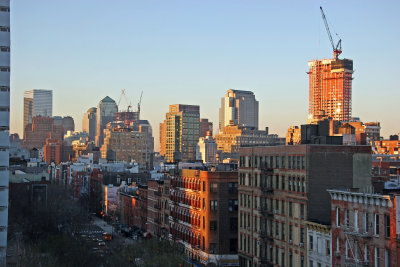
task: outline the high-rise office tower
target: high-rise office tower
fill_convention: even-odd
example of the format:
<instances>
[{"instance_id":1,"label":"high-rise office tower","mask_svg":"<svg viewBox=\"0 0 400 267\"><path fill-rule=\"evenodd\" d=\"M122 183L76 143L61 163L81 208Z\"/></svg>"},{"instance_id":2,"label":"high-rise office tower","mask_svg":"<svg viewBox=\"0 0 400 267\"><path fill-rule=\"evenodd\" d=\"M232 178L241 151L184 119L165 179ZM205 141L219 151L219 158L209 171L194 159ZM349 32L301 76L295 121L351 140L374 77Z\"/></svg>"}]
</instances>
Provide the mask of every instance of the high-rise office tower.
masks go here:
<instances>
[{"instance_id":1,"label":"high-rise office tower","mask_svg":"<svg viewBox=\"0 0 400 267\"><path fill-rule=\"evenodd\" d=\"M97 107L96 118L96 136L95 140L96 146L100 147L103 143L104 135L103 131L105 128L107 123L114 121L115 121L117 112L118 112L118 108L116 102L112 99L110 97L106 96L105 98L100 101Z\"/></svg>"},{"instance_id":2,"label":"high-rise office tower","mask_svg":"<svg viewBox=\"0 0 400 267\"><path fill-rule=\"evenodd\" d=\"M6 264L7 236L8 216L8 201L9 169L8 171L9 163L9 138L10 104L10 0L0 0L0 27L1 31L0 38L0 47L1 45L0 54L0 92L0 266L5 266Z\"/></svg>"},{"instance_id":3,"label":"high-rise office tower","mask_svg":"<svg viewBox=\"0 0 400 267\"><path fill-rule=\"evenodd\" d=\"M247 126L254 127L258 130L258 115L259 111L258 102L255 98L254 93L250 91L246 91L230 89L226 93L225 97L221 98L221 106L219 112L219 131L222 132L223 128L228 125L242 125Z\"/></svg>"},{"instance_id":4,"label":"high-rise office tower","mask_svg":"<svg viewBox=\"0 0 400 267\"><path fill-rule=\"evenodd\" d=\"M178 104L176 105L170 105L168 114L166 112L166 119L164 123L166 123L165 154L165 158L167 162L188 161L196 161L196 149L199 137L200 107L195 105L186 105Z\"/></svg>"},{"instance_id":5,"label":"high-rise office tower","mask_svg":"<svg viewBox=\"0 0 400 267\"><path fill-rule=\"evenodd\" d=\"M351 119L352 111L352 85L353 61L349 59L339 59L337 58L308 61L309 71L309 123L319 119L319 117L331 117L335 120L342 121L348 121Z\"/></svg>"},{"instance_id":6,"label":"high-rise office tower","mask_svg":"<svg viewBox=\"0 0 400 267\"><path fill-rule=\"evenodd\" d=\"M33 90L25 91L24 94L24 123L23 128L25 131L25 128L28 123L32 123L32 118L38 116L52 117L52 97L53 93L52 90L34 89Z\"/></svg>"},{"instance_id":7,"label":"high-rise office tower","mask_svg":"<svg viewBox=\"0 0 400 267\"><path fill-rule=\"evenodd\" d=\"M165 122L160 123L159 126L159 132L160 150L160 154L161 156L165 156L166 154L166 120L163 121Z\"/></svg>"},{"instance_id":8,"label":"high-rise office tower","mask_svg":"<svg viewBox=\"0 0 400 267\"><path fill-rule=\"evenodd\" d=\"M97 108L95 107L93 107L89 109L88 110L84 115L82 121L82 131L84 131L88 133L89 137L89 141L93 141L95 140L96 132L96 114Z\"/></svg>"}]
</instances>

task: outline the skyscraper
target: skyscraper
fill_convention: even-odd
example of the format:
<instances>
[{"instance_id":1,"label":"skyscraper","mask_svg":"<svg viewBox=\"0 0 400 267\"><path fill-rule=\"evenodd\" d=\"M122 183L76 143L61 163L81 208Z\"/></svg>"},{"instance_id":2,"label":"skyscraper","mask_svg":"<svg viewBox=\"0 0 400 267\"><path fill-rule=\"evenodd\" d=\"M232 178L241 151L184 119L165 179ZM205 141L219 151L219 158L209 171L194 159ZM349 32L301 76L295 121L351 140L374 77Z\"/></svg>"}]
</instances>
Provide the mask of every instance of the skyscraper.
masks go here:
<instances>
[{"instance_id":1,"label":"skyscraper","mask_svg":"<svg viewBox=\"0 0 400 267\"><path fill-rule=\"evenodd\" d=\"M259 110L258 103L253 92L240 90L229 89L226 94L225 97L221 98L221 106L219 112L219 131L222 132L223 128L228 125L242 125L247 126L254 127L258 130L258 116Z\"/></svg>"},{"instance_id":2,"label":"skyscraper","mask_svg":"<svg viewBox=\"0 0 400 267\"><path fill-rule=\"evenodd\" d=\"M93 141L95 140L96 132L96 114L97 108L95 107L93 107L89 109L88 110L84 115L82 121L82 131L84 131L88 133L89 137L89 141Z\"/></svg>"},{"instance_id":3,"label":"skyscraper","mask_svg":"<svg viewBox=\"0 0 400 267\"><path fill-rule=\"evenodd\" d=\"M349 59L342 59L335 58L331 59L315 60L308 62L309 70L309 122L311 122L322 116L325 117L331 117L335 120L342 121L348 121L351 119L352 111L352 85L353 61Z\"/></svg>"},{"instance_id":4,"label":"skyscraper","mask_svg":"<svg viewBox=\"0 0 400 267\"><path fill-rule=\"evenodd\" d=\"M9 163L9 130L10 108L10 0L1 0L0 3L1 7L0 12L0 26L1 30L0 39L0 67L0 135L0 212L0 266L6 266L7 235L8 217L8 201L9 169L8 171Z\"/></svg>"},{"instance_id":5,"label":"skyscraper","mask_svg":"<svg viewBox=\"0 0 400 267\"><path fill-rule=\"evenodd\" d=\"M28 123L32 123L32 118L37 116L41 116L52 117L52 90L35 89L26 91L24 93L24 121L23 130Z\"/></svg>"},{"instance_id":6,"label":"skyscraper","mask_svg":"<svg viewBox=\"0 0 400 267\"><path fill-rule=\"evenodd\" d=\"M105 98L100 101L97 107L96 118L96 136L95 140L96 146L100 147L103 143L104 135L103 131L105 128L107 123L114 121L115 121L117 112L118 112L118 108L116 102L112 99L110 97L106 96Z\"/></svg>"},{"instance_id":7,"label":"skyscraper","mask_svg":"<svg viewBox=\"0 0 400 267\"><path fill-rule=\"evenodd\" d=\"M170 105L168 114L166 112L166 119L164 123L166 123L166 130L164 131L166 136L165 141L165 151L162 147L160 150L165 152L165 158L167 162L186 161L196 161L196 149L199 137L200 107L195 105L186 105L178 104L176 105Z\"/></svg>"}]
</instances>

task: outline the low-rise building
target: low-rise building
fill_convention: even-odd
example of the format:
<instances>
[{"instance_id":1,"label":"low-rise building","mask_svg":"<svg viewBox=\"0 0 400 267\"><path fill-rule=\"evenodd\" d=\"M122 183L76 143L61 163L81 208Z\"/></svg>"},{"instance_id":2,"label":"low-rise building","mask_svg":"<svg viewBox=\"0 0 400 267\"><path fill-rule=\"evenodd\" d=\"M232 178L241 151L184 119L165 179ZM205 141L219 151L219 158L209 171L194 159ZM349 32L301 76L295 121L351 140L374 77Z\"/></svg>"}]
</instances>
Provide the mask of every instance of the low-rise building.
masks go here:
<instances>
[{"instance_id":1,"label":"low-rise building","mask_svg":"<svg viewBox=\"0 0 400 267\"><path fill-rule=\"evenodd\" d=\"M332 266L332 258L331 229L329 225L327 225L311 222L307 222L307 249L308 267L319 267L321 266L328 267Z\"/></svg>"},{"instance_id":2,"label":"low-rise building","mask_svg":"<svg viewBox=\"0 0 400 267\"><path fill-rule=\"evenodd\" d=\"M333 251L332 266L379 266L394 267L400 265L399 258L400 249L398 245L400 240L398 239L399 229L398 230L399 215L396 211L396 203L400 200L400 196L385 195L339 190L328 190L331 197L332 247Z\"/></svg>"},{"instance_id":3,"label":"low-rise building","mask_svg":"<svg viewBox=\"0 0 400 267\"><path fill-rule=\"evenodd\" d=\"M171 215L169 219L170 227L170 237L181 244L184 248L185 253L189 262L206 265L223 266L238 266L237 249L237 224L238 220L237 215L238 204L237 195L237 171L219 171L215 169L211 171L204 170L182 169L180 174L171 179L170 211Z\"/></svg>"},{"instance_id":4,"label":"low-rise building","mask_svg":"<svg viewBox=\"0 0 400 267\"><path fill-rule=\"evenodd\" d=\"M304 267L308 264L307 241L306 235L307 227L307 221L311 221L326 225L330 225L330 197L326 190L332 188L367 187L371 185L370 171L371 167L371 148L366 146L303 145L295 146L246 147L240 149L239 174L239 255L240 266L295 266Z\"/></svg>"}]
</instances>

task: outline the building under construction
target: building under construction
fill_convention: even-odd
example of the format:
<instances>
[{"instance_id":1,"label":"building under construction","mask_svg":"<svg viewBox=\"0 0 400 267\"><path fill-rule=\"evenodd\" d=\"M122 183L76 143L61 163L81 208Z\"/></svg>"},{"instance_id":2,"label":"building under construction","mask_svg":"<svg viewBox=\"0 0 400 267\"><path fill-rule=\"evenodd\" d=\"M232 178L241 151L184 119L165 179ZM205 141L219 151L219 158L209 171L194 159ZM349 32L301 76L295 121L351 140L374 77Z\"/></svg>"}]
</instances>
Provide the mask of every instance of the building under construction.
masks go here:
<instances>
[{"instance_id":1,"label":"building under construction","mask_svg":"<svg viewBox=\"0 0 400 267\"><path fill-rule=\"evenodd\" d=\"M349 59L342 59L335 58L331 59L315 60L308 62L309 70L309 119L313 120L322 113L327 117L331 117L335 120L344 121L348 121L351 119L352 107L352 85L353 61Z\"/></svg>"},{"instance_id":2,"label":"building under construction","mask_svg":"<svg viewBox=\"0 0 400 267\"><path fill-rule=\"evenodd\" d=\"M348 121L351 119L352 107L352 85L353 61L349 59L339 59L338 56L342 53L341 38L335 46L324 12L321 6L322 17L332 46L334 58L332 59L314 60L308 62L309 70L309 122L313 122L321 117L331 117L335 120L344 121Z\"/></svg>"}]
</instances>

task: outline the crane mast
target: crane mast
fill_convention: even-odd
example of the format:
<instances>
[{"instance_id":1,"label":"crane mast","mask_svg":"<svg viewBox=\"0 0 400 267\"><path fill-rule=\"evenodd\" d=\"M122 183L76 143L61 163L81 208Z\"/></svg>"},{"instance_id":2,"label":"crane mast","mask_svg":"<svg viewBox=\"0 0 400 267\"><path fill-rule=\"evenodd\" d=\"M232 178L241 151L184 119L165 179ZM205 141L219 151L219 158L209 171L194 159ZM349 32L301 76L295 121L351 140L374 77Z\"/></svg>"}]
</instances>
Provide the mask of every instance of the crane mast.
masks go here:
<instances>
[{"instance_id":1,"label":"crane mast","mask_svg":"<svg viewBox=\"0 0 400 267\"><path fill-rule=\"evenodd\" d=\"M330 40L332 47L335 59L338 59L338 57L342 52L341 44L341 40L339 37L339 40L336 46L335 45L331 34L327 20L322 7L320 5L320 8L322 16L328 36Z\"/></svg>"}]
</instances>

